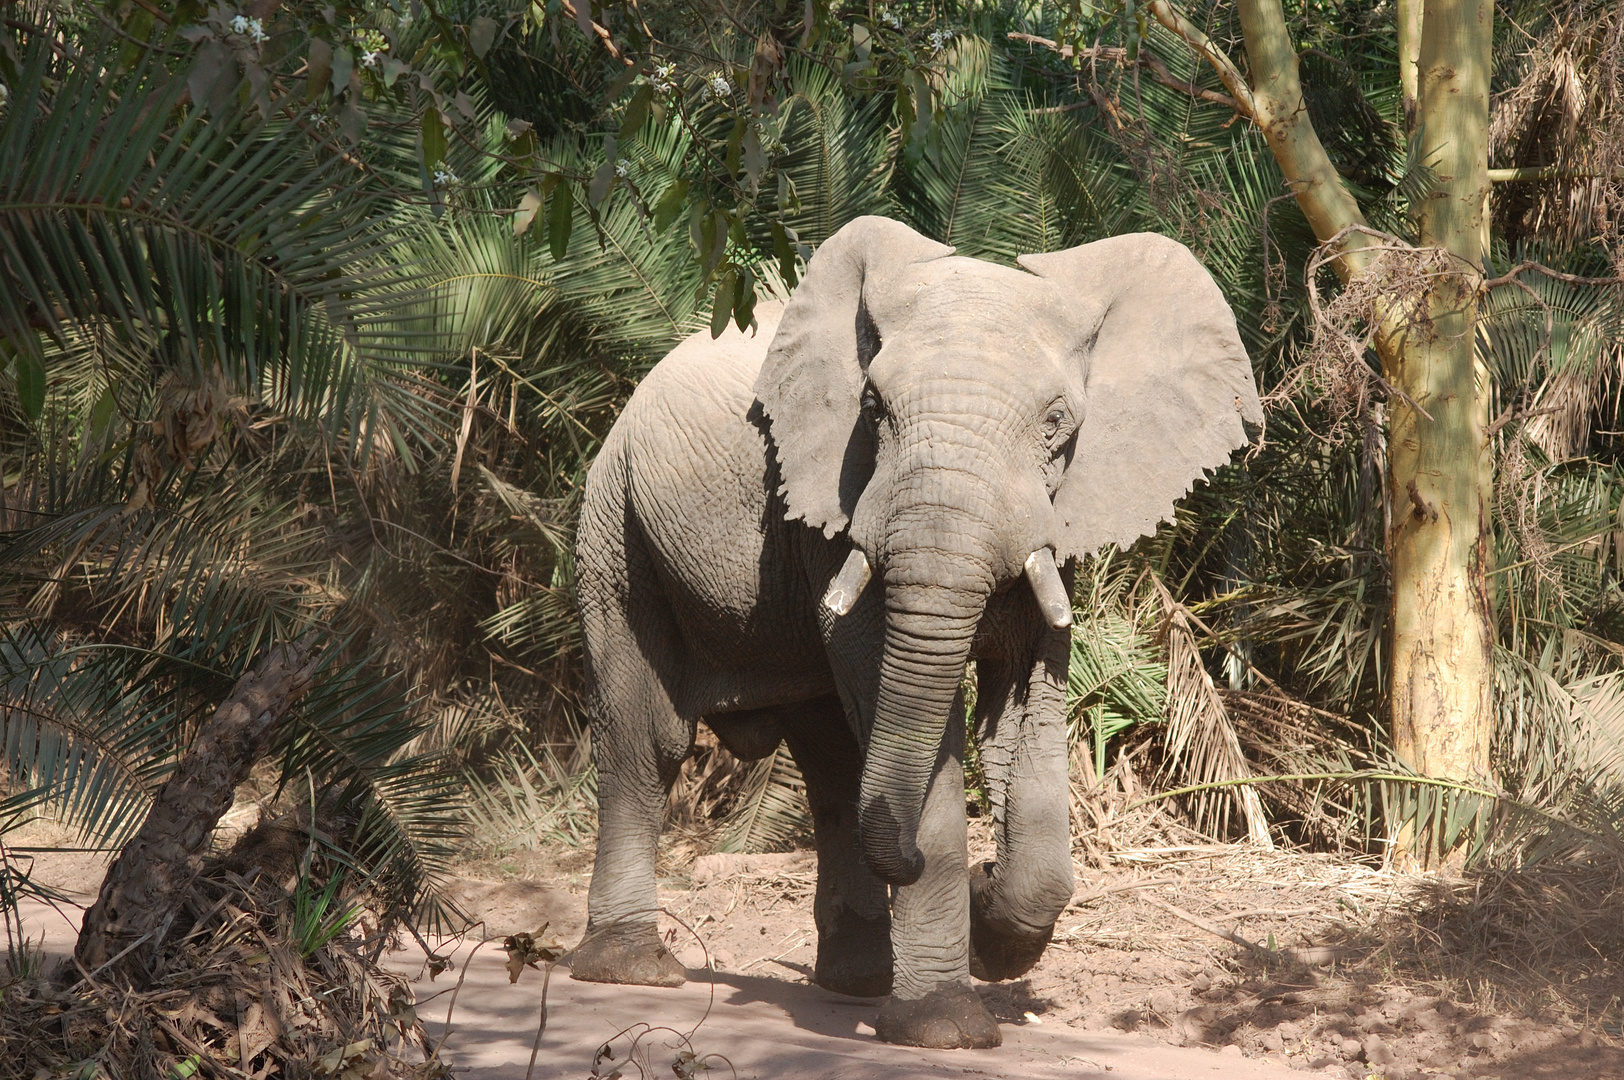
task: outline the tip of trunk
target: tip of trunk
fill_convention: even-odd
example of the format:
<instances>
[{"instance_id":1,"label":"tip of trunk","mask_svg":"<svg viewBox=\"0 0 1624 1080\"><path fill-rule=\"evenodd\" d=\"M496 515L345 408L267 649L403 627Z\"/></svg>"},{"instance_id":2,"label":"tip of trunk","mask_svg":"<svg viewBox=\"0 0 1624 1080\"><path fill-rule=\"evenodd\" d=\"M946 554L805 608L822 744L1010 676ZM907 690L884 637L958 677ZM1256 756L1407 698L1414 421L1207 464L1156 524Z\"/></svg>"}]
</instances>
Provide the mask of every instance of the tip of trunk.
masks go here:
<instances>
[{"instance_id":1,"label":"tip of trunk","mask_svg":"<svg viewBox=\"0 0 1624 1080\"><path fill-rule=\"evenodd\" d=\"M923 875L925 860L916 843L917 819L907 826L899 819L888 797L881 796L876 799L866 800L860 808L860 827L865 861L876 876L889 885L902 886L913 884Z\"/></svg>"}]
</instances>

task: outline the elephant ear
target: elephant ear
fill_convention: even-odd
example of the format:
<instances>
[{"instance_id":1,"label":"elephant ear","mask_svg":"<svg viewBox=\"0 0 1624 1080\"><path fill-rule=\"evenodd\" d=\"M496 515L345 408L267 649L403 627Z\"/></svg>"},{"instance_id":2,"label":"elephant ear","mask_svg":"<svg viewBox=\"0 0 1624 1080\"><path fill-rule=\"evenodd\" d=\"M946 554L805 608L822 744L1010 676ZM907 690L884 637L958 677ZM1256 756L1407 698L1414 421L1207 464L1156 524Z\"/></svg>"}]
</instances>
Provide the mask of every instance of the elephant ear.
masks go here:
<instances>
[{"instance_id":1,"label":"elephant ear","mask_svg":"<svg viewBox=\"0 0 1624 1080\"><path fill-rule=\"evenodd\" d=\"M787 520L801 519L831 537L845 528L873 469L874 449L870 432L858 422L866 367L879 347L884 328L863 298L883 292L884 282L908 265L950 255L953 249L924 237L899 222L867 215L853 220L820 245L785 310L753 389L768 420L776 449Z\"/></svg>"},{"instance_id":2,"label":"elephant ear","mask_svg":"<svg viewBox=\"0 0 1624 1080\"><path fill-rule=\"evenodd\" d=\"M1206 471L1228 463L1232 451L1249 443L1248 425L1261 426L1263 415L1250 364L1231 310L1212 278L1183 244L1155 234L1126 234L1056 253L1024 255L1017 260L1026 269L1055 283L1064 300L1084 323L1083 338L1093 337L1092 349L1079 350L1079 361L1086 366L1087 412L1054 505L1060 526L1058 557L1083 556L1110 542L1125 547L1172 517L1174 505Z\"/></svg>"}]
</instances>

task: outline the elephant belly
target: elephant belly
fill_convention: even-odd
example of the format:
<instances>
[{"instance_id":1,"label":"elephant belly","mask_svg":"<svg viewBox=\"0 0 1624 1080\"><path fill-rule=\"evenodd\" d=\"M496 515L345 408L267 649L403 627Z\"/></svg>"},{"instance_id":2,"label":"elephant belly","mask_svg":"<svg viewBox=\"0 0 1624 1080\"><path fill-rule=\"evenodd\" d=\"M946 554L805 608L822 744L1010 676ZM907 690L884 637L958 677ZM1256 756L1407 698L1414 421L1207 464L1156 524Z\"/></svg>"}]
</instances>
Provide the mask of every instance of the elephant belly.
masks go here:
<instances>
[{"instance_id":1,"label":"elephant belly","mask_svg":"<svg viewBox=\"0 0 1624 1080\"><path fill-rule=\"evenodd\" d=\"M690 715L780 704L830 692L832 682L813 611L787 531L768 489L771 447L749 414L755 399L752 386L773 327L764 324L754 339L742 338L719 357L714 350L698 355L675 350L652 371L627 409L637 408L626 442L629 507L656 568L658 593L674 619L686 653L682 672L672 673L682 710Z\"/></svg>"}]
</instances>

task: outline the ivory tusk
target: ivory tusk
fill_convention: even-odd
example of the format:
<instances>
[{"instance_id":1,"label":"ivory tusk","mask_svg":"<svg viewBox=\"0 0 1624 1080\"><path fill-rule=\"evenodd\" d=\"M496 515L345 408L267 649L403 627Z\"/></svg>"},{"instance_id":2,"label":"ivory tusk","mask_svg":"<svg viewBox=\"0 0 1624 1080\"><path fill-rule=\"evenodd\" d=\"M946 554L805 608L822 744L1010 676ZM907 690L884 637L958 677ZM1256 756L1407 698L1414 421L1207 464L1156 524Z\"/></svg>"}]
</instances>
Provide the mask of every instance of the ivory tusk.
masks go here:
<instances>
[{"instance_id":1,"label":"ivory tusk","mask_svg":"<svg viewBox=\"0 0 1624 1080\"><path fill-rule=\"evenodd\" d=\"M864 552L854 547L840 570L831 582L822 601L824 606L837 616L843 616L848 613L858 600L873 574Z\"/></svg>"},{"instance_id":2,"label":"ivory tusk","mask_svg":"<svg viewBox=\"0 0 1624 1080\"><path fill-rule=\"evenodd\" d=\"M1051 549L1045 546L1036 550L1025 560L1024 571L1040 609L1049 625L1057 630L1072 626L1071 599L1061 580Z\"/></svg>"}]
</instances>

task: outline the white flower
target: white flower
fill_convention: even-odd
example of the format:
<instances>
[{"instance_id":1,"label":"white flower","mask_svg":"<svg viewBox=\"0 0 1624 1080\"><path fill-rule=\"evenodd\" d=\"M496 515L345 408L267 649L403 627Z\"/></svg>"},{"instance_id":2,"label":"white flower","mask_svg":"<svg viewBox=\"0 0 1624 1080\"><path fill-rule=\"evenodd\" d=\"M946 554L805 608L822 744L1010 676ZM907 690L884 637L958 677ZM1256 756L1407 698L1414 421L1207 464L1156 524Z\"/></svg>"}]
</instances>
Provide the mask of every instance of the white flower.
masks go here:
<instances>
[{"instance_id":1,"label":"white flower","mask_svg":"<svg viewBox=\"0 0 1624 1080\"><path fill-rule=\"evenodd\" d=\"M650 77L650 83L655 92L663 94L670 93L675 87L675 77L676 67L674 63L663 63L656 66L654 71Z\"/></svg>"},{"instance_id":2,"label":"white flower","mask_svg":"<svg viewBox=\"0 0 1624 1080\"><path fill-rule=\"evenodd\" d=\"M260 18L249 18L240 14L233 17L229 24L232 32L238 35L250 38L256 44L260 44L269 38L264 31Z\"/></svg>"},{"instance_id":3,"label":"white flower","mask_svg":"<svg viewBox=\"0 0 1624 1080\"><path fill-rule=\"evenodd\" d=\"M434 185L441 188L448 188L459 183L460 179L454 172L449 164L443 162L435 171L432 178Z\"/></svg>"},{"instance_id":4,"label":"white flower","mask_svg":"<svg viewBox=\"0 0 1624 1080\"><path fill-rule=\"evenodd\" d=\"M0 83L0 109L3 109L9 102L10 90L4 83Z\"/></svg>"},{"instance_id":5,"label":"white flower","mask_svg":"<svg viewBox=\"0 0 1624 1080\"><path fill-rule=\"evenodd\" d=\"M711 94L718 99L728 98L733 92L733 87L725 75L718 73L709 78L708 85Z\"/></svg>"},{"instance_id":6,"label":"white flower","mask_svg":"<svg viewBox=\"0 0 1624 1080\"><path fill-rule=\"evenodd\" d=\"M933 53L939 53L954 36L953 30L936 30L931 32L928 38L928 44Z\"/></svg>"},{"instance_id":7,"label":"white flower","mask_svg":"<svg viewBox=\"0 0 1624 1080\"><path fill-rule=\"evenodd\" d=\"M893 30L902 30L902 23L899 17L890 11L882 12L880 17L882 22Z\"/></svg>"},{"instance_id":8,"label":"white flower","mask_svg":"<svg viewBox=\"0 0 1624 1080\"><path fill-rule=\"evenodd\" d=\"M629 168L628 163L624 160L617 160L613 165L615 176L622 178L626 178L629 174Z\"/></svg>"},{"instance_id":9,"label":"white flower","mask_svg":"<svg viewBox=\"0 0 1624 1080\"><path fill-rule=\"evenodd\" d=\"M376 51L363 52L360 59L363 66L368 67L377 67L380 61L381 53Z\"/></svg>"}]
</instances>

